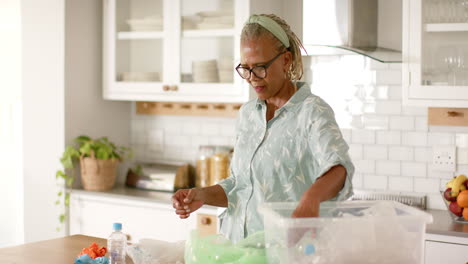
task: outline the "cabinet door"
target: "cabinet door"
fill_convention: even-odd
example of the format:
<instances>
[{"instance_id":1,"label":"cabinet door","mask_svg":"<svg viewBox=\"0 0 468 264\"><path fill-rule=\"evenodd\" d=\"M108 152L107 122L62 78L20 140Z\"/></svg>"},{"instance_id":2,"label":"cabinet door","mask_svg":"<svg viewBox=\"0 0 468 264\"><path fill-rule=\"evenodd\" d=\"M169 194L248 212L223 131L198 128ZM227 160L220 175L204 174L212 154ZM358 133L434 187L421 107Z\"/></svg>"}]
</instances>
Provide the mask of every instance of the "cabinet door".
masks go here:
<instances>
[{"instance_id":1,"label":"cabinet door","mask_svg":"<svg viewBox=\"0 0 468 264\"><path fill-rule=\"evenodd\" d=\"M443 263L458 264L464 264L468 262L468 245L457 244L451 243L431 241L426 241L425 246L425 264L439 264Z\"/></svg>"},{"instance_id":2,"label":"cabinet door","mask_svg":"<svg viewBox=\"0 0 468 264\"><path fill-rule=\"evenodd\" d=\"M114 100L128 100L210 102L246 102L249 98L249 91L245 82L235 74L234 68L238 58L240 29L247 16L247 0L104 0L104 38L103 42L104 52L104 98Z\"/></svg>"},{"instance_id":3,"label":"cabinet door","mask_svg":"<svg viewBox=\"0 0 468 264\"><path fill-rule=\"evenodd\" d=\"M454 107L468 107L468 20L467 15L468 9L466 1L405 0L403 10L403 62L403 98L405 103L418 105Z\"/></svg>"},{"instance_id":4,"label":"cabinet door","mask_svg":"<svg viewBox=\"0 0 468 264\"><path fill-rule=\"evenodd\" d=\"M168 14L168 0L104 0L103 15L103 69L104 95L105 99L127 100L135 96L133 99L138 99L138 95L151 94L164 94L169 88L166 84L170 77L170 71L164 63L172 56L170 46L171 18Z\"/></svg>"},{"instance_id":5,"label":"cabinet door","mask_svg":"<svg viewBox=\"0 0 468 264\"><path fill-rule=\"evenodd\" d=\"M170 204L156 203L152 202L130 201L123 199L112 199L99 197L95 198L83 198L79 196L71 198L70 217L70 234L81 234L98 237L107 238L112 230L112 223L120 221L123 225L123 232L130 236L131 241L136 242L142 238L148 238L173 242L175 241L188 239L191 230L196 229L196 217L191 217L187 219L180 219L176 216L172 207Z\"/></svg>"}]
</instances>

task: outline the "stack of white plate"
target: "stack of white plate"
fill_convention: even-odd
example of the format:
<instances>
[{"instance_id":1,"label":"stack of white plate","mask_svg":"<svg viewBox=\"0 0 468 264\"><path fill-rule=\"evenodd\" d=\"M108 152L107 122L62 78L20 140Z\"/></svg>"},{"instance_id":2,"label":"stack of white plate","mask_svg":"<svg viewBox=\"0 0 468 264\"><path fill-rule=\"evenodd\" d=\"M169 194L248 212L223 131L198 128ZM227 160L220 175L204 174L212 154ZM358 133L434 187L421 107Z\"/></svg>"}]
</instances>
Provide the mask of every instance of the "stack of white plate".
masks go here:
<instances>
[{"instance_id":1,"label":"stack of white plate","mask_svg":"<svg viewBox=\"0 0 468 264\"><path fill-rule=\"evenodd\" d=\"M130 31L162 31L163 29L163 19L161 15L157 15L155 16L151 16L145 17L141 19L129 19L125 22L129 25Z\"/></svg>"},{"instance_id":2,"label":"stack of white plate","mask_svg":"<svg viewBox=\"0 0 468 264\"><path fill-rule=\"evenodd\" d=\"M204 83L219 82L218 69L216 60L207 60L203 61L193 61L192 64L192 73L193 81L197 83Z\"/></svg>"},{"instance_id":3,"label":"stack of white plate","mask_svg":"<svg viewBox=\"0 0 468 264\"><path fill-rule=\"evenodd\" d=\"M232 10L226 10L224 11L210 11L198 12L197 14L200 18L201 16L201 21L196 24L198 25L196 25L198 29L214 29L233 28L234 26L234 18Z\"/></svg>"},{"instance_id":4,"label":"stack of white plate","mask_svg":"<svg viewBox=\"0 0 468 264\"><path fill-rule=\"evenodd\" d=\"M191 29L195 29L197 28L197 24L201 22L201 18L202 17L194 15L196 16L183 16L182 19L182 29L187 30Z\"/></svg>"},{"instance_id":5,"label":"stack of white plate","mask_svg":"<svg viewBox=\"0 0 468 264\"><path fill-rule=\"evenodd\" d=\"M223 57L219 59L218 65L219 71L218 70L220 82L225 83L233 82L233 58L231 57Z\"/></svg>"}]
</instances>

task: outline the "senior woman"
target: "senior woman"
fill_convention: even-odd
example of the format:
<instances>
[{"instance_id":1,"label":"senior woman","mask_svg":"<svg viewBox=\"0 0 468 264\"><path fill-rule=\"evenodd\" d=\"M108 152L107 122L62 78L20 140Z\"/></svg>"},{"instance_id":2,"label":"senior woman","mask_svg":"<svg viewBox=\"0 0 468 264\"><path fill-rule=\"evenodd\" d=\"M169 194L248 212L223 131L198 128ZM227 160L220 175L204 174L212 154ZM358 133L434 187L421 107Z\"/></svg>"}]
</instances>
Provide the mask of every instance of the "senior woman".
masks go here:
<instances>
[{"instance_id":1,"label":"senior woman","mask_svg":"<svg viewBox=\"0 0 468 264\"><path fill-rule=\"evenodd\" d=\"M354 169L347 152L349 147L343 139L332 110L322 99L312 94L308 84L298 81L302 77L303 69L300 49L303 45L284 20L275 15L251 15L241 32L240 63L235 70L246 80L255 91L258 98L248 102L241 107L239 115L230 177L211 187L178 190L173 196L173 205L180 218L187 218L193 212L205 204L227 208L221 216L221 232L232 241L236 242L255 232L263 230L263 219L257 209L260 204L266 202L299 202L291 217L315 217L319 215L320 202L332 199L339 200L348 198L352 193L351 181Z\"/></svg>"}]
</instances>

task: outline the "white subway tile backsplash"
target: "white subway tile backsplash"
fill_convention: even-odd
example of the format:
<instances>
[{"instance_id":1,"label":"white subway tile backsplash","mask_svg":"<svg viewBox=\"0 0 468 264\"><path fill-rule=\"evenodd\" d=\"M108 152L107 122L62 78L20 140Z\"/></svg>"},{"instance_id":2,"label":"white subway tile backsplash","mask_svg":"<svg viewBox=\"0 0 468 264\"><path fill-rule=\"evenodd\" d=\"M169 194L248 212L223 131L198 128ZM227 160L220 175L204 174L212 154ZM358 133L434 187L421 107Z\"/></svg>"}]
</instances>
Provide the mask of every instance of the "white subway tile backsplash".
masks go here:
<instances>
[{"instance_id":1,"label":"white subway tile backsplash","mask_svg":"<svg viewBox=\"0 0 468 264\"><path fill-rule=\"evenodd\" d=\"M169 147L170 147L174 146L183 148L191 145L191 138L188 136L169 135L166 135L164 140L164 144Z\"/></svg>"},{"instance_id":2,"label":"white subway tile backsplash","mask_svg":"<svg viewBox=\"0 0 468 264\"><path fill-rule=\"evenodd\" d=\"M352 160L361 160L363 157L363 145L361 144L349 144L349 154Z\"/></svg>"},{"instance_id":3,"label":"white subway tile backsplash","mask_svg":"<svg viewBox=\"0 0 468 264\"><path fill-rule=\"evenodd\" d=\"M413 146L426 146L427 144L427 133L421 132L402 132L402 145Z\"/></svg>"},{"instance_id":4,"label":"white subway tile backsplash","mask_svg":"<svg viewBox=\"0 0 468 264\"><path fill-rule=\"evenodd\" d=\"M418 162L422 162L426 163L428 162L432 162L432 148L428 147L415 147L414 150L415 161Z\"/></svg>"},{"instance_id":5,"label":"white subway tile backsplash","mask_svg":"<svg viewBox=\"0 0 468 264\"><path fill-rule=\"evenodd\" d=\"M366 130L361 129L357 130L353 130L352 133L352 140L350 140L354 143L368 144L372 144L375 143L375 132L371 130Z\"/></svg>"},{"instance_id":6,"label":"white subway tile backsplash","mask_svg":"<svg viewBox=\"0 0 468 264\"><path fill-rule=\"evenodd\" d=\"M415 117L415 130L418 131L428 131L428 126L427 117Z\"/></svg>"},{"instance_id":7,"label":"white subway tile backsplash","mask_svg":"<svg viewBox=\"0 0 468 264\"><path fill-rule=\"evenodd\" d=\"M402 177L390 176L388 180L389 190L396 191L408 192L412 192L413 190L413 178L409 177Z\"/></svg>"},{"instance_id":8,"label":"white subway tile backsplash","mask_svg":"<svg viewBox=\"0 0 468 264\"><path fill-rule=\"evenodd\" d=\"M468 163L468 148L458 148L457 146L456 152L456 156L457 162L456 160L457 165L467 165Z\"/></svg>"},{"instance_id":9,"label":"white subway tile backsplash","mask_svg":"<svg viewBox=\"0 0 468 264\"><path fill-rule=\"evenodd\" d=\"M390 129L393 130L414 130L414 124L415 126L414 117L406 116L405 116L390 116Z\"/></svg>"},{"instance_id":10,"label":"white subway tile backsplash","mask_svg":"<svg viewBox=\"0 0 468 264\"><path fill-rule=\"evenodd\" d=\"M397 115L401 114L401 101L378 101L376 105L375 112L375 113L383 115Z\"/></svg>"},{"instance_id":11,"label":"white subway tile backsplash","mask_svg":"<svg viewBox=\"0 0 468 264\"><path fill-rule=\"evenodd\" d=\"M374 129L379 130L388 129L389 125L389 121L388 117L384 116L374 115L367 115L367 114L363 116L362 121L365 129Z\"/></svg>"},{"instance_id":12,"label":"white subway tile backsplash","mask_svg":"<svg viewBox=\"0 0 468 264\"><path fill-rule=\"evenodd\" d=\"M196 148L197 150L199 146L205 145L209 145L210 143L210 137L202 136L192 136L191 139L191 148Z\"/></svg>"},{"instance_id":13,"label":"white subway tile backsplash","mask_svg":"<svg viewBox=\"0 0 468 264\"><path fill-rule=\"evenodd\" d=\"M373 175L364 175L363 182L363 184L364 188L368 189L377 190L384 190L388 189L388 178L387 176Z\"/></svg>"},{"instance_id":14,"label":"white subway tile backsplash","mask_svg":"<svg viewBox=\"0 0 468 264\"><path fill-rule=\"evenodd\" d=\"M442 145L455 145L455 134L429 132L428 135L428 144L429 146Z\"/></svg>"},{"instance_id":15,"label":"white subway tile backsplash","mask_svg":"<svg viewBox=\"0 0 468 264\"><path fill-rule=\"evenodd\" d=\"M427 177L430 178L435 178L439 179L448 178L452 177L454 174L454 172L440 171L436 169L435 168L431 161L427 166Z\"/></svg>"},{"instance_id":16,"label":"white subway tile backsplash","mask_svg":"<svg viewBox=\"0 0 468 264\"><path fill-rule=\"evenodd\" d=\"M376 84L384 84L397 85L401 85L402 81L401 70L396 69L394 70L377 70L376 73Z\"/></svg>"},{"instance_id":17,"label":"white subway tile backsplash","mask_svg":"<svg viewBox=\"0 0 468 264\"><path fill-rule=\"evenodd\" d=\"M376 134L377 141L376 139L377 144L386 145L400 145L401 143L401 132L399 131L377 131Z\"/></svg>"},{"instance_id":18,"label":"white subway tile backsplash","mask_svg":"<svg viewBox=\"0 0 468 264\"><path fill-rule=\"evenodd\" d=\"M409 116L427 116L427 107L419 106L402 105L402 115Z\"/></svg>"},{"instance_id":19,"label":"white subway tile backsplash","mask_svg":"<svg viewBox=\"0 0 468 264\"><path fill-rule=\"evenodd\" d=\"M222 136L231 137L235 137L236 133L235 122L227 122L225 123L220 125L220 135Z\"/></svg>"},{"instance_id":20,"label":"white subway tile backsplash","mask_svg":"<svg viewBox=\"0 0 468 264\"><path fill-rule=\"evenodd\" d=\"M189 121L190 122L184 122L182 125L182 129L181 134L184 135L190 135L188 136L196 135L200 135L201 133L201 131L202 123Z\"/></svg>"},{"instance_id":21,"label":"white subway tile backsplash","mask_svg":"<svg viewBox=\"0 0 468 264\"><path fill-rule=\"evenodd\" d=\"M439 180L437 179L425 178L421 178L415 177L414 180L414 191L420 193L438 193L439 189Z\"/></svg>"},{"instance_id":22,"label":"white subway tile backsplash","mask_svg":"<svg viewBox=\"0 0 468 264\"><path fill-rule=\"evenodd\" d=\"M376 174L383 175L400 175L401 171L401 166L399 161L390 161L384 160L386 161L381 160L383 161L376 161Z\"/></svg>"},{"instance_id":23,"label":"white subway tile backsplash","mask_svg":"<svg viewBox=\"0 0 468 264\"><path fill-rule=\"evenodd\" d=\"M403 176L416 177L426 177L427 175L427 165L426 163L406 162L402 162L401 167L401 175Z\"/></svg>"},{"instance_id":24,"label":"white subway tile backsplash","mask_svg":"<svg viewBox=\"0 0 468 264\"><path fill-rule=\"evenodd\" d=\"M353 188L363 188L363 175L359 173L355 173L353 176L352 181Z\"/></svg>"},{"instance_id":25,"label":"white subway tile backsplash","mask_svg":"<svg viewBox=\"0 0 468 264\"><path fill-rule=\"evenodd\" d=\"M373 160L353 160L353 161L355 168L355 173L359 173L366 174L375 173L375 161Z\"/></svg>"},{"instance_id":26,"label":"white subway tile backsplash","mask_svg":"<svg viewBox=\"0 0 468 264\"><path fill-rule=\"evenodd\" d=\"M163 129L154 129L156 128L149 130L148 129L146 137L147 141L148 142L143 142L150 145L160 145L160 146L164 145L164 138L165 134Z\"/></svg>"},{"instance_id":27,"label":"white subway tile backsplash","mask_svg":"<svg viewBox=\"0 0 468 264\"><path fill-rule=\"evenodd\" d=\"M388 159L388 151L387 146L383 145L364 145L364 159L373 160L384 160Z\"/></svg>"},{"instance_id":28,"label":"white subway tile backsplash","mask_svg":"<svg viewBox=\"0 0 468 264\"><path fill-rule=\"evenodd\" d=\"M389 146L389 159L391 160L404 161L410 161L414 160L414 151L412 147L398 146Z\"/></svg>"},{"instance_id":29,"label":"white subway tile backsplash","mask_svg":"<svg viewBox=\"0 0 468 264\"><path fill-rule=\"evenodd\" d=\"M204 136L216 136L220 134L220 127L218 124L214 123L204 123L201 130L201 135Z\"/></svg>"},{"instance_id":30,"label":"white subway tile backsplash","mask_svg":"<svg viewBox=\"0 0 468 264\"><path fill-rule=\"evenodd\" d=\"M402 89L401 85L389 85L388 88L388 98L392 100L399 100L401 103L402 95Z\"/></svg>"},{"instance_id":31,"label":"white subway tile backsplash","mask_svg":"<svg viewBox=\"0 0 468 264\"><path fill-rule=\"evenodd\" d=\"M457 133L455 136L456 140L456 147L459 148L468 148L468 134Z\"/></svg>"},{"instance_id":32,"label":"white subway tile backsplash","mask_svg":"<svg viewBox=\"0 0 468 264\"><path fill-rule=\"evenodd\" d=\"M211 137L209 141L210 145L214 145L229 146L233 146L234 144L234 138L230 137L216 136L215 137Z\"/></svg>"}]
</instances>

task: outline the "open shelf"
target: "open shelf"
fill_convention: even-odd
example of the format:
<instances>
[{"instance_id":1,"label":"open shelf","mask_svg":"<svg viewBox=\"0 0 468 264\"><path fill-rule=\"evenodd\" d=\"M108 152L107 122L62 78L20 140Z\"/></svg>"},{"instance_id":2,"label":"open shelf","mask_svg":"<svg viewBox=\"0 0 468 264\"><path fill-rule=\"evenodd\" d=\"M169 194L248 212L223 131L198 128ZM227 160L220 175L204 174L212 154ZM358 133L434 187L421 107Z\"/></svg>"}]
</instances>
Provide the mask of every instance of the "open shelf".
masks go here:
<instances>
[{"instance_id":1,"label":"open shelf","mask_svg":"<svg viewBox=\"0 0 468 264\"><path fill-rule=\"evenodd\" d=\"M162 39L164 35L165 34L161 31L142 31L138 32L118 32L117 35L117 39L122 40L142 39Z\"/></svg>"},{"instance_id":2,"label":"open shelf","mask_svg":"<svg viewBox=\"0 0 468 264\"><path fill-rule=\"evenodd\" d=\"M425 27L426 32L454 32L467 31L468 33L468 23L429 23L431 24L426 24Z\"/></svg>"},{"instance_id":3,"label":"open shelf","mask_svg":"<svg viewBox=\"0 0 468 264\"><path fill-rule=\"evenodd\" d=\"M206 29L201 30L183 30L182 32L182 36L185 37L230 37L234 36L234 29Z\"/></svg>"}]
</instances>

